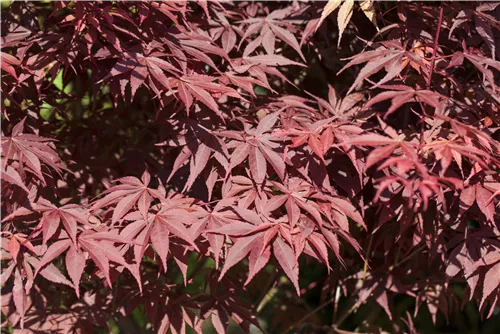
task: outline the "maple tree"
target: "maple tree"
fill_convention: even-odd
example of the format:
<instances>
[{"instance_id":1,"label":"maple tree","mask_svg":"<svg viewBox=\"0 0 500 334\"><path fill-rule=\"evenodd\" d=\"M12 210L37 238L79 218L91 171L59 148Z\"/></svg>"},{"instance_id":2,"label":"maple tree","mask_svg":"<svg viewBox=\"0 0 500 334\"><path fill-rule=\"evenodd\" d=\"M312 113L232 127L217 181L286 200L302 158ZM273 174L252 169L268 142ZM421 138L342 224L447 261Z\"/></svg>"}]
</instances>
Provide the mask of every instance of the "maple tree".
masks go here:
<instances>
[{"instance_id":1,"label":"maple tree","mask_svg":"<svg viewBox=\"0 0 500 334\"><path fill-rule=\"evenodd\" d=\"M100 1L10 2L2 10L1 64L2 124L1 147L1 242L2 328L13 333L85 333L103 331L174 333L241 330L271 332L343 332L354 329L369 332L419 332L421 309L427 309L434 324L451 315L470 301L485 318L492 317L500 302L500 124L499 71L500 5L494 2L399 3L377 1L273 2L194 1ZM384 313L390 322L375 321L373 317L354 327L347 321L366 306Z\"/></svg>"}]
</instances>

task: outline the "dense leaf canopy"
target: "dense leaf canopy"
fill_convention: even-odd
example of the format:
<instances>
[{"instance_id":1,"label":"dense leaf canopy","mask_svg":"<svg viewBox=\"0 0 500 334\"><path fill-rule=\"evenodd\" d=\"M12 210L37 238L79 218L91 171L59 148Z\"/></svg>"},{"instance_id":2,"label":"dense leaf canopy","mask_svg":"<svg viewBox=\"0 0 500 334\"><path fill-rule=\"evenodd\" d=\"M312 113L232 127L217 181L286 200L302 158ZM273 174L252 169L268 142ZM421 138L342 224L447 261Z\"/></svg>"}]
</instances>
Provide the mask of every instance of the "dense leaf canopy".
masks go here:
<instances>
[{"instance_id":1,"label":"dense leaf canopy","mask_svg":"<svg viewBox=\"0 0 500 334\"><path fill-rule=\"evenodd\" d=\"M434 322L448 317L471 300L485 319L500 305L500 157L499 32L500 3L341 1L323 2L135 1L11 2L2 8L1 64L2 124L1 151L2 323L6 330L22 333L87 333L103 331L174 333L242 330L272 332L329 332L341 328L371 332L420 332L418 317L424 307ZM345 321L366 306L383 314L385 322L368 316L355 326Z\"/></svg>"}]
</instances>

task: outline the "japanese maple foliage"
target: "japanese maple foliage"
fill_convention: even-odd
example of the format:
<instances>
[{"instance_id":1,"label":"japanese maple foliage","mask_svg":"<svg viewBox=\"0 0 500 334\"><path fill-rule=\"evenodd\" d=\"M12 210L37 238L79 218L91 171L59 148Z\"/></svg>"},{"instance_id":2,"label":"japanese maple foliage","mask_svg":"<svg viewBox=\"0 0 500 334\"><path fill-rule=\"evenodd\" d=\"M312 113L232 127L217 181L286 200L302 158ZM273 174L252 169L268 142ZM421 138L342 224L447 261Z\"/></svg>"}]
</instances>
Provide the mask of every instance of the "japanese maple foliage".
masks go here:
<instances>
[{"instance_id":1,"label":"japanese maple foliage","mask_svg":"<svg viewBox=\"0 0 500 334\"><path fill-rule=\"evenodd\" d=\"M381 310L392 320L388 325L366 322L365 331L415 332L414 319L425 306L435 322L438 315L446 317L471 299L486 318L500 305L500 186L499 3L336 1L323 2L140 1L13 2L2 11L1 63L2 123L1 156L2 326L23 333L87 333L116 326L127 332L140 332L125 326L132 315L142 314L156 333L216 330L225 334L235 323L246 333L253 327L269 333L307 329L314 313L334 304L333 317L321 324L334 331L365 303ZM286 307L304 308L295 319L283 319L271 300ZM412 309L395 309L395 296L411 299ZM320 288L320 298L309 306L304 298ZM312 267L322 273L312 281L303 273ZM269 323L262 320L263 307L277 316ZM465 296L458 296L452 286L466 282Z\"/></svg>"}]
</instances>

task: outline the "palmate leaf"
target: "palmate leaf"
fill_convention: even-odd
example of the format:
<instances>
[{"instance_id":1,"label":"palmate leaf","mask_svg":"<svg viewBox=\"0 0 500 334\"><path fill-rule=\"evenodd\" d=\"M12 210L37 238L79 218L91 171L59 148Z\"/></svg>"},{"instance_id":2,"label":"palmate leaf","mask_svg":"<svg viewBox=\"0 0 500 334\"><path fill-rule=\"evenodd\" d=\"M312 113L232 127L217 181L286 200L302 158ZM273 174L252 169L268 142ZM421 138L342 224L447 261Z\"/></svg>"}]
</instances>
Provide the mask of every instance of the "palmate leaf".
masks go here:
<instances>
[{"instance_id":1,"label":"palmate leaf","mask_svg":"<svg viewBox=\"0 0 500 334\"><path fill-rule=\"evenodd\" d=\"M40 213L44 213L37 229L41 230L43 237L43 245L59 230L59 227L61 222L66 232L74 243L76 243L76 237L78 230L78 224L85 226L88 225L88 221L86 212L81 206L69 204L58 208L48 201L42 198L40 198L37 203L33 203L33 209Z\"/></svg>"},{"instance_id":2,"label":"palmate leaf","mask_svg":"<svg viewBox=\"0 0 500 334\"><path fill-rule=\"evenodd\" d=\"M18 172L13 168L7 165L6 169L1 171L1 180L17 186L24 190L27 194L29 191L25 184L24 184L22 179Z\"/></svg>"},{"instance_id":3,"label":"palmate leaf","mask_svg":"<svg viewBox=\"0 0 500 334\"><path fill-rule=\"evenodd\" d=\"M35 270L34 273L31 273L33 279L39 274L54 283L62 283L74 288L78 297L80 296L78 287L79 283L79 279L83 271L83 267L85 264L85 258L80 265L82 269L78 277L72 267L68 267L67 269L74 283L69 282L54 264L51 262L60 255L71 246L71 241L67 239L65 240L57 241L49 247L47 249L40 260L30 257L26 259Z\"/></svg>"},{"instance_id":4,"label":"palmate leaf","mask_svg":"<svg viewBox=\"0 0 500 334\"><path fill-rule=\"evenodd\" d=\"M403 140L404 136L403 134L399 135L393 129L387 133L392 137L388 137L373 133L369 134L360 135L339 145L370 146L375 147L382 146L376 149L375 149L367 156L365 168L368 168L387 158L393 154L395 150L399 148L404 155L405 155L409 162L416 161L417 155L415 148L419 145L415 142Z\"/></svg>"},{"instance_id":5,"label":"palmate leaf","mask_svg":"<svg viewBox=\"0 0 500 334\"><path fill-rule=\"evenodd\" d=\"M79 244L82 249L86 251L90 258L94 261L109 285L111 285L110 266L111 262L116 263L119 267L128 269L127 270L132 274L138 285L140 291L142 291L142 285L140 275L137 269L126 261L117 245L133 243L135 241L121 237L117 231L89 231L87 230L80 235Z\"/></svg>"},{"instance_id":6,"label":"palmate leaf","mask_svg":"<svg viewBox=\"0 0 500 334\"><path fill-rule=\"evenodd\" d=\"M266 261L262 264L262 261L266 258L265 254L263 259L259 259L269 244L277 234L280 231L287 235L286 229L277 224L273 224L273 221L268 218L261 219L254 211L239 207L232 207L237 214L236 219L232 220L229 224L213 229L209 229L207 233L224 234L233 236L236 240L227 257L219 279L222 279L227 271L245 257L248 253L252 252L257 256L256 260L261 262L259 271L265 265ZM257 274L255 266L249 274Z\"/></svg>"},{"instance_id":7,"label":"palmate leaf","mask_svg":"<svg viewBox=\"0 0 500 334\"><path fill-rule=\"evenodd\" d=\"M23 285L21 273L19 271L15 271L14 286L12 291L15 308L21 319L21 325L20 323L21 328L24 328L24 317L26 310L27 298L25 289Z\"/></svg>"},{"instance_id":8,"label":"palmate leaf","mask_svg":"<svg viewBox=\"0 0 500 334\"><path fill-rule=\"evenodd\" d=\"M230 209L231 203L232 205L235 199L230 196L225 200L218 201L212 211L204 211L201 213L198 221L194 222L190 230L193 234L193 238L196 238L207 230L215 230L239 221L239 217ZM212 252L215 258L216 266L218 269L222 250L224 246L224 235L208 233L206 236Z\"/></svg>"},{"instance_id":9,"label":"palmate leaf","mask_svg":"<svg viewBox=\"0 0 500 334\"><path fill-rule=\"evenodd\" d=\"M293 26L292 24L285 21L284 19L291 14L291 10L275 10L265 17L259 18L252 18L241 21L242 23L249 24L243 36L242 36L240 44L254 34L259 32L259 37L253 41L255 41L247 45L252 45L252 49L254 49L261 44L269 55L273 55L275 52L275 43L276 37L283 41L293 48L294 48L304 61L305 59L298 42L294 35L289 31ZM244 54L247 55L252 52L245 50Z\"/></svg>"},{"instance_id":10,"label":"palmate leaf","mask_svg":"<svg viewBox=\"0 0 500 334\"><path fill-rule=\"evenodd\" d=\"M289 195L278 195L268 200L264 206L267 214L275 210L286 202L288 218L282 217L276 220L267 216L261 217L254 211L238 206L233 206L233 210L237 213L241 220L236 220L234 216L222 226L214 228L208 227L208 234L221 234L230 235L234 242L226 258L220 277L224 277L229 269L248 256L250 260L247 283L265 266L273 254L284 271L296 288L297 293L301 294L298 285L298 258L302 252L314 257L323 262L329 267L328 260L327 242L333 242L337 248L336 253L339 257L337 237L327 227L323 227L323 221L319 208L303 200L301 196L307 196L303 190L310 189L305 185L294 188L295 193L289 191L274 181L273 185ZM348 231L343 222L348 222L344 212L350 217L364 226L362 218L349 203L336 200L334 208L341 216L337 215L338 224ZM294 227L300 222L301 227L306 221L309 225L307 233L294 233ZM300 209L311 215L313 220L302 215ZM320 233L312 233L319 226ZM321 233L326 233L324 237Z\"/></svg>"},{"instance_id":11,"label":"palmate leaf","mask_svg":"<svg viewBox=\"0 0 500 334\"><path fill-rule=\"evenodd\" d=\"M148 56L138 53L125 53L123 59L118 61L107 76L102 79L103 81L111 79L122 79L127 76L129 79L131 91L131 99L132 101L138 88L144 84L150 82L145 79L152 80L152 77L163 86L163 89L169 89L168 82L168 77L181 74L180 70L173 66L168 62L160 58L152 56ZM122 94L125 98L124 90L124 86L122 86Z\"/></svg>"},{"instance_id":12,"label":"palmate leaf","mask_svg":"<svg viewBox=\"0 0 500 334\"><path fill-rule=\"evenodd\" d=\"M312 94L311 94L314 99L316 99L320 108L324 108L326 112L329 112L324 116L333 116L341 121L344 121L354 116L362 107L356 105L364 99L363 94L355 93L348 95L342 99L340 98L338 94L330 84L329 87L328 102L325 100Z\"/></svg>"},{"instance_id":13,"label":"palmate leaf","mask_svg":"<svg viewBox=\"0 0 500 334\"><path fill-rule=\"evenodd\" d=\"M179 198L170 197L163 199L160 208L156 211L149 214L147 220L141 215L140 211L134 211L125 216L123 220L132 222L123 229L120 233L120 237L124 240L134 240L129 246L133 250L135 262L134 268L138 272L149 242L151 243L159 257L164 271L167 272L167 258L172 255L183 272L186 281L186 272L187 266L184 265L186 254L179 253L179 248L176 244L181 241L191 246L193 250L198 250L198 246L194 242L198 235L193 227L200 223L206 213L202 208L195 210L192 209L193 201L188 198L179 197Z\"/></svg>"},{"instance_id":14,"label":"palmate leaf","mask_svg":"<svg viewBox=\"0 0 500 334\"><path fill-rule=\"evenodd\" d=\"M466 22L470 23L474 22L475 28L478 33L491 51L492 59L494 60L496 56L496 50L494 40L494 34L488 21L492 18L488 12L492 11L496 8L497 4L487 5L478 4L478 6L473 10L468 8L459 12L454 19L453 24L449 31L448 38L451 39L454 31L461 26L465 25Z\"/></svg>"},{"instance_id":15,"label":"palmate leaf","mask_svg":"<svg viewBox=\"0 0 500 334\"><path fill-rule=\"evenodd\" d=\"M462 214L470 208L475 202L488 221L493 222L495 213L495 204L490 200L494 194L485 187L479 183L474 185L470 185L463 190L460 195L460 213Z\"/></svg>"},{"instance_id":16,"label":"palmate leaf","mask_svg":"<svg viewBox=\"0 0 500 334\"><path fill-rule=\"evenodd\" d=\"M319 20L316 24L315 31L319 28L325 19L335 10L340 7L338 12L337 23L339 31L339 35L338 44L339 46L344 31L348 24L351 18L353 13L354 1L349 0L345 1L337 0L329 0L323 9L321 16ZM360 7L363 12L374 25L377 26L375 18L375 11L373 7L373 0L365 0L360 3Z\"/></svg>"},{"instance_id":17,"label":"palmate leaf","mask_svg":"<svg viewBox=\"0 0 500 334\"><path fill-rule=\"evenodd\" d=\"M5 71L11 75L17 80L18 79L15 68L21 65L19 60L15 57L9 54L2 52L1 55L2 60L1 65L1 69Z\"/></svg>"},{"instance_id":18,"label":"palmate leaf","mask_svg":"<svg viewBox=\"0 0 500 334\"><path fill-rule=\"evenodd\" d=\"M77 296L80 297L80 293L79 286L80 281L85 268L86 257L83 252L73 246L72 245L66 253L65 262L66 268L71 279L76 292Z\"/></svg>"},{"instance_id":19,"label":"palmate leaf","mask_svg":"<svg viewBox=\"0 0 500 334\"><path fill-rule=\"evenodd\" d=\"M463 174L462 165L462 157L466 157L474 162L484 166L488 164L491 158L489 154L471 145L465 143L461 143L454 140L450 141L446 140L441 141L437 140L426 145L430 152L433 152L440 161L442 169L444 174L452 161L454 160Z\"/></svg>"},{"instance_id":20,"label":"palmate leaf","mask_svg":"<svg viewBox=\"0 0 500 334\"><path fill-rule=\"evenodd\" d=\"M218 11L216 11L215 14L217 19L213 18L210 22L211 24L210 33L213 37L215 41L220 39L223 48L226 53L229 53L236 46L238 35L242 36L243 32L239 28L230 24L228 19L231 17L227 17Z\"/></svg>"},{"instance_id":21,"label":"palmate leaf","mask_svg":"<svg viewBox=\"0 0 500 334\"><path fill-rule=\"evenodd\" d=\"M283 157L274 149L278 146L276 142L281 140L275 137L269 132L273 125L277 122L279 115L278 113L268 115L261 120L256 128L248 129L245 135L237 134L237 138L242 139L235 146L234 150L230 158L230 169L234 168L242 162L248 157L249 165L252 176L258 184L262 184L268 172L267 167L268 162L280 178L283 179L286 167ZM231 132L222 132L220 136L230 136Z\"/></svg>"},{"instance_id":22,"label":"palmate leaf","mask_svg":"<svg viewBox=\"0 0 500 334\"><path fill-rule=\"evenodd\" d=\"M390 89L379 94L368 101L363 107L367 109L376 104L386 100L391 100L391 104L389 108L384 114L384 118L386 118L401 107L403 105L410 102L419 102L430 106L436 109L442 109L447 98L436 92L428 90L418 90L405 86L384 86L384 88Z\"/></svg>"},{"instance_id":23,"label":"palmate leaf","mask_svg":"<svg viewBox=\"0 0 500 334\"><path fill-rule=\"evenodd\" d=\"M418 47L413 48L409 51L406 50L406 46L397 41L380 41L381 46L374 50L370 51L366 51L355 56L346 59L351 61L341 69L338 73L339 74L349 67L366 62L366 64L360 71L356 79L350 88L347 95L358 86L366 79L385 68L386 75L378 82L372 88L378 87L388 82L396 77L404 70L407 65L411 65L413 67L427 69L426 64Z\"/></svg>"},{"instance_id":24,"label":"palmate leaf","mask_svg":"<svg viewBox=\"0 0 500 334\"><path fill-rule=\"evenodd\" d=\"M87 230L80 234L77 245L73 244L72 240L68 239L65 233L66 238L55 242L48 247L39 262L35 263L35 276L39 273L45 277L49 274L54 275L49 272L43 273L52 266L51 262L66 251L66 264L69 276L73 282L73 286L78 296L80 295L78 286L87 260L90 259L95 263L106 279L109 285L111 285L110 272L110 261L127 268L133 274L141 288L140 278L137 274L125 260L118 250L114 245L116 243L127 243L131 240L121 237L115 233L103 231L97 232Z\"/></svg>"},{"instance_id":25,"label":"palmate leaf","mask_svg":"<svg viewBox=\"0 0 500 334\"><path fill-rule=\"evenodd\" d=\"M184 191L190 190L195 181L202 172L207 169L207 165L210 160L216 160L217 164L208 165L209 167L216 168L214 165L220 165L222 169L227 170L229 164L226 158L229 154L227 146L220 138L216 137L213 133L202 126L186 118L181 124L186 132L185 140L180 144L177 140L173 141L156 144L158 146L166 145L179 146L183 146L176 158L173 164L172 170L167 180L168 183L172 178L185 164L189 163L190 171L188 179L184 187ZM207 178L206 184L208 189L212 189L214 180ZM216 175L211 176L216 178Z\"/></svg>"},{"instance_id":26,"label":"palmate leaf","mask_svg":"<svg viewBox=\"0 0 500 334\"><path fill-rule=\"evenodd\" d=\"M117 182L122 183L106 190L103 194L107 195L93 204L92 210L97 210L101 208L116 204L113 212L112 221L115 222L125 216L136 204L144 218L146 217L153 198L160 199L164 197L162 193L156 189L148 188L150 181L150 175L146 170L140 180L134 177L126 177L118 179Z\"/></svg>"},{"instance_id":27,"label":"palmate leaf","mask_svg":"<svg viewBox=\"0 0 500 334\"><path fill-rule=\"evenodd\" d=\"M167 83L169 89L177 88L177 92L180 99L185 105L188 112L192 104L195 99L199 101L215 112L222 118L222 114L212 94L223 94L244 100L237 91L229 87L212 82L217 78L200 75L190 75L188 76L184 76L178 79L170 78Z\"/></svg>"},{"instance_id":28,"label":"palmate leaf","mask_svg":"<svg viewBox=\"0 0 500 334\"><path fill-rule=\"evenodd\" d=\"M57 153L50 144L54 139L46 138L31 134L23 133L26 117L13 127L11 137L2 136L1 144L2 152L2 164L4 169L9 160L17 160L20 164L18 172L23 173L25 169L37 176L40 180L45 181L42 171L42 163L50 167L59 173L68 168L62 163Z\"/></svg>"},{"instance_id":29,"label":"palmate leaf","mask_svg":"<svg viewBox=\"0 0 500 334\"><path fill-rule=\"evenodd\" d=\"M285 205L289 221L291 228L294 228L300 217L301 209L310 215L320 227L323 221L317 203L310 201L309 198L314 192L313 188L308 184L297 178L291 178L286 181L285 185L275 182L271 184L286 195L282 195L286 200Z\"/></svg>"}]
</instances>

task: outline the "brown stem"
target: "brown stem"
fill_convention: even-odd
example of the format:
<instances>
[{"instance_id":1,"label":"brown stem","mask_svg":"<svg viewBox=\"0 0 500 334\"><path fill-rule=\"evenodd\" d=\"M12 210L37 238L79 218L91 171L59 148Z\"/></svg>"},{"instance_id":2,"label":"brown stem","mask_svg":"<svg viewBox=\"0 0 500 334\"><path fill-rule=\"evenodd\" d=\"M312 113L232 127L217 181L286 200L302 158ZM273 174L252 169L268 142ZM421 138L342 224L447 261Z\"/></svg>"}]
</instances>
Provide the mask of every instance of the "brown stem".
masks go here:
<instances>
[{"instance_id":1,"label":"brown stem","mask_svg":"<svg viewBox=\"0 0 500 334\"><path fill-rule=\"evenodd\" d=\"M420 131L419 150L419 154L421 154L423 150L424 144L425 126L426 112L424 107L422 103L418 97L416 97L416 99L418 102L421 108L422 112L422 118L420 121L420 127L421 125Z\"/></svg>"},{"instance_id":2,"label":"brown stem","mask_svg":"<svg viewBox=\"0 0 500 334\"><path fill-rule=\"evenodd\" d=\"M443 17L443 6L441 3L440 10L438 24L436 33L434 41L433 51L431 63L430 72L427 84L427 88L429 89L431 85L431 81L434 69L435 62L436 58L436 51L438 43L438 40L441 28Z\"/></svg>"},{"instance_id":3,"label":"brown stem","mask_svg":"<svg viewBox=\"0 0 500 334\"><path fill-rule=\"evenodd\" d=\"M289 327L285 332L287 332L293 329L304 322L306 320L311 316L313 315L322 309L327 306L331 303L335 301L335 296L330 299L326 301L322 304L317 307L300 319Z\"/></svg>"},{"instance_id":4,"label":"brown stem","mask_svg":"<svg viewBox=\"0 0 500 334\"><path fill-rule=\"evenodd\" d=\"M354 302L349 309L344 312L333 325L331 329L330 333L335 333L339 328L342 323L346 320L348 316L352 314L360 305L359 300L358 302Z\"/></svg>"},{"instance_id":5,"label":"brown stem","mask_svg":"<svg viewBox=\"0 0 500 334\"><path fill-rule=\"evenodd\" d=\"M416 249L411 253L401 260L395 263L393 266L389 267L389 273L397 267L409 260L415 255L419 253L426 248L426 244L424 244L422 245Z\"/></svg>"},{"instance_id":6,"label":"brown stem","mask_svg":"<svg viewBox=\"0 0 500 334\"><path fill-rule=\"evenodd\" d=\"M266 296L268 296L272 289L278 285L279 285L279 282L276 282L276 278L278 277L278 272L275 270L271 275L270 273L268 280L264 289L263 288L264 293L257 299L258 303L256 303L257 307L257 312L261 311L265 305L264 301L265 301Z\"/></svg>"},{"instance_id":7,"label":"brown stem","mask_svg":"<svg viewBox=\"0 0 500 334\"><path fill-rule=\"evenodd\" d=\"M367 256L364 264L363 271L363 276L362 281L364 285L364 281L365 283L367 273L368 265L369 254L371 250L373 239L373 232L370 236L369 241L367 252Z\"/></svg>"},{"instance_id":8,"label":"brown stem","mask_svg":"<svg viewBox=\"0 0 500 334\"><path fill-rule=\"evenodd\" d=\"M357 294L353 294L350 298L351 302L347 304L352 304L349 309L344 312L338 319L334 324L332 327L332 331L331 332L335 333L343 322L350 315L360 307L362 305L358 302L360 301L355 302L353 297ZM389 272L391 272L396 268L402 264L409 260L414 256L423 250L426 246L427 245L423 244L411 253L401 260L396 262L395 264L390 267L389 268Z\"/></svg>"}]
</instances>

